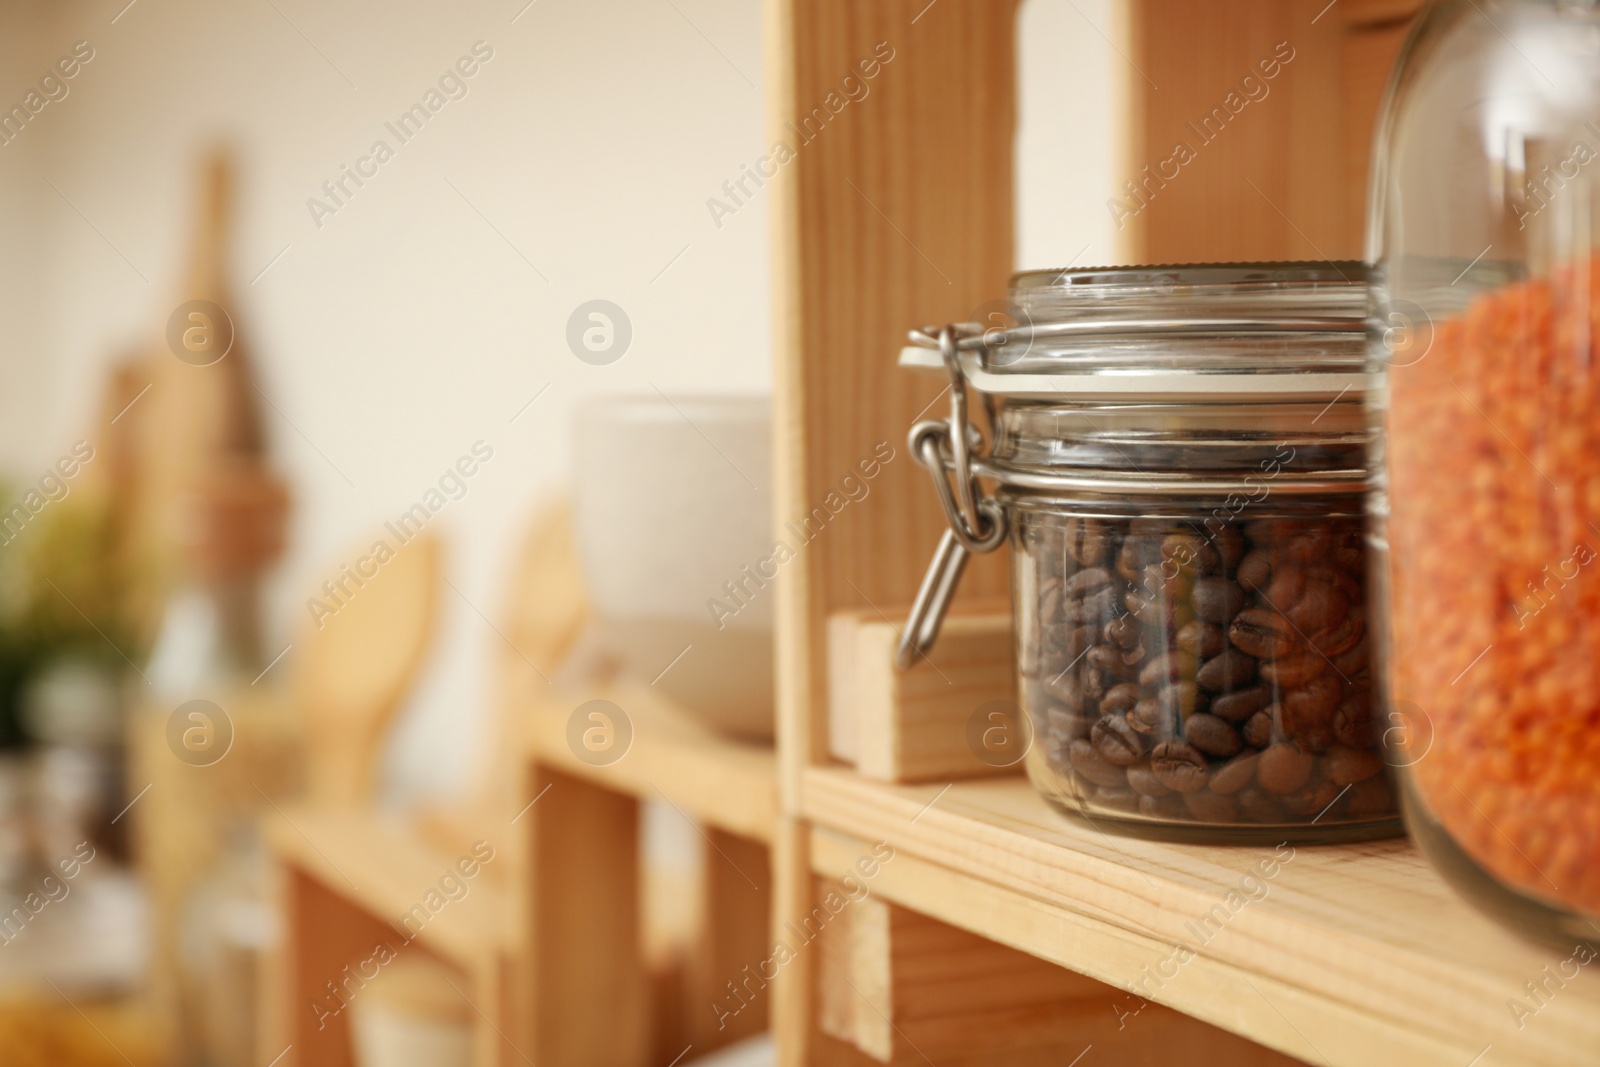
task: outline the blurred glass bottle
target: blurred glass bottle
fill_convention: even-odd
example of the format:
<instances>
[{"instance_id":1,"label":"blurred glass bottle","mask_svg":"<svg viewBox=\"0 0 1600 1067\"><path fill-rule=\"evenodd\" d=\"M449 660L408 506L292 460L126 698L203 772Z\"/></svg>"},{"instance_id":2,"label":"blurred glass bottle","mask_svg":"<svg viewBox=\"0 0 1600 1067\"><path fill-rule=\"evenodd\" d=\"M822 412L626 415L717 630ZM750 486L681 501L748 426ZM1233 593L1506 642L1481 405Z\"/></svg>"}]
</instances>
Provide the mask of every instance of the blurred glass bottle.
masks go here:
<instances>
[{"instance_id":1,"label":"blurred glass bottle","mask_svg":"<svg viewBox=\"0 0 1600 1067\"><path fill-rule=\"evenodd\" d=\"M261 642L259 593L262 575L283 551L289 499L284 482L270 469L248 345L236 329L227 268L233 179L228 158L218 155L208 167L187 287L167 319L143 427L146 487L140 523L147 546L141 557L149 561L169 592L149 677L164 697L176 700L218 697L241 678L248 683L265 664Z\"/></svg>"}]
</instances>

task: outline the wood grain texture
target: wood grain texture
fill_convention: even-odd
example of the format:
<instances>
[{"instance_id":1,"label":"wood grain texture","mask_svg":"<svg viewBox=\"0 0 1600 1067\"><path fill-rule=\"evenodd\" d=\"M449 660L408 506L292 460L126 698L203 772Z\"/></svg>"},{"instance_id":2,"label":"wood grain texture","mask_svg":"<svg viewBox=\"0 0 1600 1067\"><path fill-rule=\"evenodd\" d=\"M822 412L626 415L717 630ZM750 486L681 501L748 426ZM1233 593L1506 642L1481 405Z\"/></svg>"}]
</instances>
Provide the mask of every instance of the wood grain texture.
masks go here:
<instances>
[{"instance_id":1,"label":"wood grain texture","mask_svg":"<svg viewBox=\"0 0 1600 1067\"><path fill-rule=\"evenodd\" d=\"M822 1014L824 1029L868 1052L880 1062L906 1066L969 1057L981 1062L1039 1061L1060 1065L1094 1048L1099 1059L1120 1064L1170 1065L1180 1050L1183 1064L1283 1066L1297 1061L1155 1004L1118 1016L1119 992L1095 980L882 899L870 897L848 906L824 932Z\"/></svg>"},{"instance_id":2,"label":"wood grain texture","mask_svg":"<svg viewBox=\"0 0 1600 1067\"><path fill-rule=\"evenodd\" d=\"M508 828L493 839L479 838L490 858L472 864L476 874L463 879L456 864L475 857L470 844L466 852L445 851L417 841L404 824L362 812L283 805L263 816L263 836L279 861L316 880L371 917L390 926L393 937L420 945L468 970L502 948L505 930L511 923L511 910L500 869L511 834ZM440 896L440 880L448 876L465 887L458 900ZM424 917L415 910L420 903L428 910ZM433 899L434 908L424 900L432 893Z\"/></svg>"},{"instance_id":3,"label":"wood grain texture","mask_svg":"<svg viewBox=\"0 0 1600 1067\"><path fill-rule=\"evenodd\" d=\"M1424 7L1425 0L1339 0L1338 14L1349 28L1360 28L1407 23Z\"/></svg>"},{"instance_id":4,"label":"wood grain texture","mask_svg":"<svg viewBox=\"0 0 1600 1067\"><path fill-rule=\"evenodd\" d=\"M769 0L769 138L797 142L793 128L866 62L893 53L870 82L870 95L850 105L798 151L772 183L775 242L775 412L779 525L808 514L884 442L895 454L870 483L870 494L833 518L784 571L779 590L778 701L783 747L802 763L821 758L826 746L825 620L834 610L911 602L943 522L926 475L905 452L904 438L912 422L939 393L940 384L897 368L895 358L907 330L921 324L966 320L983 302L1003 297L1012 262L1012 141L1015 123L1014 3L983 0L894 0L866 5L844 0ZM965 595L993 594L1004 588L1004 561L998 556L974 561L963 581Z\"/></svg>"},{"instance_id":5,"label":"wood grain texture","mask_svg":"<svg viewBox=\"0 0 1600 1067\"><path fill-rule=\"evenodd\" d=\"M1373 143L1379 111L1395 61L1411 28L1410 19L1402 17L1398 20L1350 27L1344 35L1341 58L1343 99L1341 116L1344 164L1345 211L1348 217L1365 220Z\"/></svg>"},{"instance_id":6,"label":"wood grain texture","mask_svg":"<svg viewBox=\"0 0 1600 1067\"><path fill-rule=\"evenodd\" d=\"M1024 781L984 780L955 784L920 816L939 789L871 783L847 772L817 768L807 774L806 809L818 823L850 828L845 836L817 830L812 845L815 869L824 874L850 862L867 841L886 840L899 851L873 885L877 895L1124 989L1143 988L1145 997L1309 1062L1349 1065L1398 1062L1459 1067L1491 1045L1481 1064L1571 1065L1590 1062L1600 1043L1600 983L1584 974L1550 997L1520 1029L1510 1003L1533 1005L1524 986L1571 954L1522 942L1463 903L1406 841L1296 850L1268 876L1259 866L1273 850L1173 845L1107 836L1055 814ZM1175 945L1193 948L1194 958L1174 967Z\"/></svg>"},{"instance_id":7,"label":"wood grain texture","mask_svg":"<svg viewBox=\"0 0 1600 1067\"><path fill-rule=\"evenodd\" d=\"M649 990L641 955L637 800L538 763L530 773L529 795L541 797L519 820L527 839L528 868L520 906L526 962L521 992L529 1033L524 1048L532 1063L590 1067L646 1067L649 1061Z\"/></svg>"},{"instance_id":8,"label":"wood grain texture","mask_svg":"<svg viewBox=\"0 0 1600 1067\"><path fill-rule=\"evenodd\" d=\"M286 992L279 1006L283 1013L280 1025L288 1047L281 1062L296 1067L355 1067L351 1038L350 1007L358 1002L365 984L358 969L364 966L370 974L378 946L426 955L429 950L419 946L399 947L395 929L329 887L320 877L291 865L287 867L284 892L288 937L284 950Z\"/></svg>"},{"instance_id":9,"label":"wood grain texture","mask_svg":"<svg viewBox=\"0 0 1600 1067\"><path fill-rule=\"evenodd\" d=\"M1193 0L1179 5L1162 0L1129 0L1134 124L1130 139L1131 160L1124 181L1144 184L1146 165L1156 177L1146 187L1146 205L1123 189L1118 195L1136 214L1122 220L1135 231L1131 246L1135 262L1168 263L1298 259L1360 258L1362 219L1349 213L1341 157L1341 46L1345 24L1326 0ZM1162 181L1161 168L1181 142L1191 148L1195 158L1165 172L1177 176ZM1272 60L1279 49L1292 50L1292 57L1271 80L1263 78L1259 63Z\"/></svg>"},{"instance_id":10,"label":"wood grain texture","mask_svg":"<svg viewBox=\"0 0 1600 1067\"><path fill-rule=\"evenodd\" d=\"M980 613L965 612L948 617L935 647L907 671L896 670L892 661L899 638L899 624L883 619L874 610L838 612L829 620L830 678L829 730L831 755L854 764L861 775L885 781L939 781L1020 772L1020 761L1003 766L981 760L970 744L969 727L974 715L987 703L1004 701L1013 717L1017 711L1012 619L1008 603Z\"/></svg>"},{"instance_id":11,"label":"wood grain texture","mask_svg":"<svg viewBox=\"0 0 1600 1067\"><path fill-rule=\"evenodd\" d=\"M596 785L641 800L668 802L692 817L744 837L766 842L773 834L778 808L776 759L772 747L730 739L716 733L648 687L621 683L585 692L543 690L524 694L515 718L523 732L520 750L539 762ZM626 715L632 731L631 747L613 762L599 766L582 760L569 743L569 720L577 708L591 699L609 700Z\"/></svg>"},{"instance_id":12,"label":"wood grain texture","mask_svg":"<svg viewBox=\"0 0 1600 1067\"><path fill-rule=\"evenodd\" d=\"M767 1029L771 997L759 968L772 951L772 875L767 846L713 827L706 831L706 846L702 858L704 881L698 935L691 949L686 985L687 1035L698 1056ZM751 997L747 1005L738 994Z\"/></svg>"}]
</instances>

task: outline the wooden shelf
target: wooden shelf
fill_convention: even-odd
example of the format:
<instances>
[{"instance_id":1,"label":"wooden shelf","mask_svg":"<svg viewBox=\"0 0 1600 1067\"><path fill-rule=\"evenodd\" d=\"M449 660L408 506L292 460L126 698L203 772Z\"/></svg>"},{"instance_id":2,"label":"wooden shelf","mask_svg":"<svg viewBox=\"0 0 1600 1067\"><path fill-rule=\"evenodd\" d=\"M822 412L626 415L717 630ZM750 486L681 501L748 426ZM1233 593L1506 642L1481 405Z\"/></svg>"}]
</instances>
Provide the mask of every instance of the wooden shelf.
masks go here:
<instances>
[{"instance_id":1,"label":"wooden shelf","mask_svg":"<svg viewBox=\"0 0 1600 1067\"><path fill-rule=\"evenodd\" d=\"M872 885L886 899L1127 990L1143 979L1153 1000L1311 1063L1344 1064L1588 1064L1600 1046L1600 983L1581 975L1533 1001L1523 983L1541 981L1570 955L1519 940L1465 905L1406 841L1295 848L1270 879L1256 870L1272 849L1173 845L1107 835L1053 812L1022 778L911 786L875 783L843 769L808 768L802 783L802 810L812 822L811 861L816 874L837 875L880 839L898 850ZM1257 898L1229 912L1226 897L1250 889ZM1196 950L1187 963L1168 962L1158 971L1180 943ZM1139 997L1106 1005L1118 1014L1138 1009ZM1202 919L1219 904L1229 916L1207 928ZM1518 1020L1509 1004L1538 1010Z\"/></svg>"},{"instance_id":2,"label":"wooden shelf","mask_svg":"<svg viewBox=\"0 0 1600 1067\"><path fill-rule=\"evenodd\" d=\"M312 877L330 892L343 897L372 916L384 919L392 930L391 944L402 944L408 935L443 958L469 969L500 951L513 916L505 885L507 840L492 842L496 852L494 860L480 867L480 874L466 883L473 906L448 906L428 917L425 927L407 928L403 921L444 876L452 874L463 855L418 842L405 824L385 820L364 811L343 811L304 806L291 806L263 814L261 826L277 860Z\"/></svg>"},{"instance_id":3,"label":"wooden shelf","mask_svg":"<svg viewBox=\"0 0 1600 1067\"><path fill-rule=\"evenodd\" d=\"M523 750L549 766L612 791L642 800L667 802L717 828L765 843L771 841L778 815L776 756L771 746L735 740L711 730L646 687L620 685L603 691L560 691L541 687L527 696L516 719L525 733ZM568 721L574 710L590 699L610 700L628 714L633 734L630 748L612 763L597 766L580 758L568 742Z\"/></svg>"}]
</instances>

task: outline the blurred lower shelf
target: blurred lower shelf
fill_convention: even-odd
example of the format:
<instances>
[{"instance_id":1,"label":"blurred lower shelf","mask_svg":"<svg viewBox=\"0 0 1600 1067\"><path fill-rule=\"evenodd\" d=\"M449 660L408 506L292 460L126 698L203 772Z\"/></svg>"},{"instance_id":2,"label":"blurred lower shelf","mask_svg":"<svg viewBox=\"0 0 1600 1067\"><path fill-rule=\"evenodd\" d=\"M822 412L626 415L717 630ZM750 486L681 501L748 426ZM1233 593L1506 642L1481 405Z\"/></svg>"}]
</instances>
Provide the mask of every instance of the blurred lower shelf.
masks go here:
<instances>
[{"instance_id":1,"label":"blurred lower shelf","mask_svg":"<svg viewBox=\"0 0 1600 1067\"><path fill-rule=\"evenodd\" d=\"M1405 840L1283 849L1270 877L1258 865L1274 856L1272 848L1176 845L1109 836L1053 812L1022 777L927 785L892 785L868 780L845 768L806 769L799 806L812 825L812 864L815 874L838 877L881 840L897 850L872 881L882 898L1134 993L1106 1006L1133 1028L1142 999L1160 1003L1305 1061L1345 1066L1396 1063L1461 1067L1592 1064L1600 1054L1600 979L1581 972L1558 982L1548 979L1571 954L1520 940L1468 907Z\"/></svg>"},{"instance_id":2,"label":"blurred lower shelf","mask_svg":"<svg viewBox=\"0 0 1600 1067\"><path fill-rule=\"evenodd\" d=\"M602 690L605 741L617 748L598 753L585 750L584 735L595 721L585 717L592 693L536 692L520 704L524 751L535 753L540 761L599 786L646 801L664 802L727 831L766 843L771 840L778 813L776 756L770 744L732 739L716 732L644 686L619 685Z\"/></svg>"}]
</instances>

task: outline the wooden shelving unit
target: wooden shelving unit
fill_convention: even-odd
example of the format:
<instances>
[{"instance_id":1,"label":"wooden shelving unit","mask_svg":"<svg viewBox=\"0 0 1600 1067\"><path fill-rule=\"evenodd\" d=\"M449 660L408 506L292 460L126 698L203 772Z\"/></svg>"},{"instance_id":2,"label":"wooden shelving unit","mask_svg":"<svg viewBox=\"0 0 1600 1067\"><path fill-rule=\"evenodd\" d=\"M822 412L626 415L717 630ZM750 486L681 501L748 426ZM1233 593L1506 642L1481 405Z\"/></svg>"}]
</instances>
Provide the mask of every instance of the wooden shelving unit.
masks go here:
<instances>
[{"instance_id":1,"label":"wooden shelving unit","mask_svg":"<svg viewBox=\"0 0 1600 1067\"><path fill-rule=\"evenodd\" d=\"M938 399L938 383L900 371L893 360L908 326L963 319L1004 292L1012 251L1015 0L766 0L771 140L794 144L801 121L871 60L872 98L833 116L773 177L778 524L812 512L865 457L882 462L870 489L786 563L778 588L778 741L772 748L720 738L645 688L564 694L526 677L512 685L506 755L521 767L514 804L498 815L509 841L506 880L471 924L441 924L422 946L463 966L508 1022L481 1030L480 1062L605 1067L671 1063L771 1024L783 1067L872 1064L1268 1067L1281 1064L1567 1067L1600 1058L1600 980L1561 969L1569 954L1523 942L1466 906L1404 840L1335 847L1199 847L1113 837L1054 813L1018 774L895 785L878 778L961 764L884 758L875 779L833 758L828 705L851 699L846 676L830 673L829 620L843 620L852 650L888 647L874 620L897 625L941 530L942 514L902 442L908 425ZM1135 0L1117 34L1132 77L1154 81L1131 92L1127 172L1135 175L1183 116L1220 96L1277 40L1292 40L1297 57L1274 84L1275 103L1207 152L1128 232L1128 260L1317 258L1360 254L1359 184L1380 82L1418 0ZM699 825L708 843L701 943L692 964L665 989L642 957L638 804L666 802ZM323 842L381 890L402 848L359 820L306 814L299 830L278 827L273 841L294 868L293 899L345 926L303 970L320 976L376 926L372 911L351 910ZM572 742L572 710L598 696L625 711L633 738L618 759L589 759ZM961 593L968 608L1006 596L1004 553L972 561ZM874 694L911 694L953 724L957 710L869 669ZM750 1005L726 1028L713 1005L741 981ZM438 857L415 852L402 884L426 880ZM876 736L894 741L928 725L895 720ZM373 896L382 916L410 899L398 890Z\"/></svg>"},{"instance_id":2,"label":"wooden shelving unit","mask_svg":"<svg viewBox=\"0 0 1600 1067\"><path fill-rule=\"evenodd\" d=\"M962 319L1003 293L1012 264L1015 4L968 0L769 0L771 132L778 139L880 40L896 52L874 84L874 98L799 152L775 181L779 520L807 513L878 440L898 448L864 504L849 509L789 564L780 587L777 923L813 914L878 844L895 850L870 881L870 901L892 910L856 924L889 943L798 954L780 975L774 1022L784 1067L838 1062L839 974L882 974L880 988L850 988L888 1023L929 1015L906 999L970 986L970 935L1098 980L1065 1000L1056 1015L1079 1025L1098 1062L1403 1064L1589 1064L1600 1054L1600 986L1586 976L1549 981L1568 954L1521 941L1468 907L1404 841L1286 850L1171 845L1107 836L1055 814L1019 776L900 786L869 779L830 757L827 704L841 698L829 668L827 623L846 612L898 622L943 525L923 474L903 453L905 429L936 398L940 384L899 371L893 359L909 326ZM1296 52L1273 85L1274 99L1212 146L1129 227L1128 261L1317 259L1360 255L1367 145L1383 82L1419 0L1201 0L1184 4L1130 0L1120 45L1133 83L1126 172L1134 177L1186 117L1205 111L1281 39ZM892 943L897 930L929 930L893 921L893 909L908 909L947 928L950 952L917 954ZM969 567L961 594L969 603L1005 594L1005 562L999 553ZM889 1042L876 1062L957 1062L955 1048ZM1100 1003L1110 1028L1077 1008ZM1012 1054L975 1062L1032 1062ZM1279 858L1269 878L1256 866Z\"/></svg>"}]
</instances>

